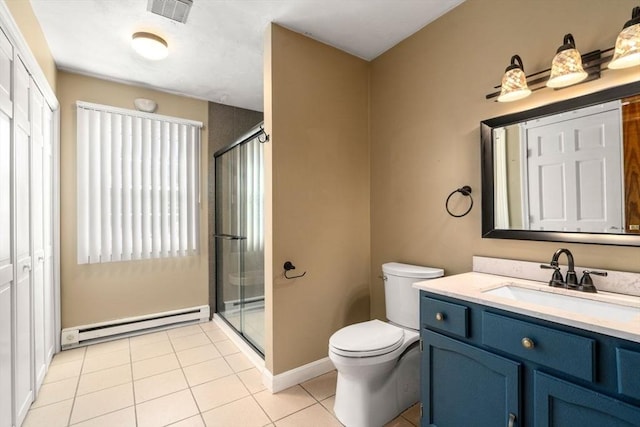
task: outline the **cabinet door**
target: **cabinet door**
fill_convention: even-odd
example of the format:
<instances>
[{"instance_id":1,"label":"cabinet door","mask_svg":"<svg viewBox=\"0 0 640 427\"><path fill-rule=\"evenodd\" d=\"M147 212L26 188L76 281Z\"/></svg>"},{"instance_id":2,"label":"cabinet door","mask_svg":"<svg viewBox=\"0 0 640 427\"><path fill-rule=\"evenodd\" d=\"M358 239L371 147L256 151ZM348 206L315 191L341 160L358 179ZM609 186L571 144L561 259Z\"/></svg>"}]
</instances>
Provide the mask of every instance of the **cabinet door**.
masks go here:
<instances>
[{"instance_id":1,"label":"cabinet door","mask_svg":"<svg viewBox=\"0 0 640 427\"><path fill-rule=\"evenodd\" d=\"M640 427L640 407L629 405L610 397L559 379L550 376L535 370L534 377L534 414L536 427L573 427L577 426L584 427Z\"/></svg>"},{"instance_id":2,"label":"cabinet door","mask_svg":"<svg viewBox=\"0 0 640 427\"><path fill-rule=\"evenodd\" d=\"M518 363L427 330L423 330L424 349L422 357L422 398L424 408L422 422L422 427L454 427L487 426L497 427L518 426L520 398L520 364Z\"/></svg>"}]
</instances>

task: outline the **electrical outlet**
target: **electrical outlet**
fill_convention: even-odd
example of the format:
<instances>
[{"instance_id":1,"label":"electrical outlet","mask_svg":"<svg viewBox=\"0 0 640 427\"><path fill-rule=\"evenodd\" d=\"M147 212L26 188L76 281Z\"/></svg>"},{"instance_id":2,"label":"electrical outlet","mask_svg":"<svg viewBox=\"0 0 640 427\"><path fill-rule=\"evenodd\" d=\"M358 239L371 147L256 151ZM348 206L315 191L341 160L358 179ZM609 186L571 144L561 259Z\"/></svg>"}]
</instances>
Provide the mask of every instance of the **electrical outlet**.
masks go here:
<instances>
[{"instance_id":1,"label":"electrical outlet","mask_svg":"<svg viewBox=\"0 0 640 427\"><path fill-rule=\"evenodd\" d=\"M633 230L636 231L640 230L640 225L638 224L633 224L629 225L629 230Z\"/></svg>"}]
</instances>

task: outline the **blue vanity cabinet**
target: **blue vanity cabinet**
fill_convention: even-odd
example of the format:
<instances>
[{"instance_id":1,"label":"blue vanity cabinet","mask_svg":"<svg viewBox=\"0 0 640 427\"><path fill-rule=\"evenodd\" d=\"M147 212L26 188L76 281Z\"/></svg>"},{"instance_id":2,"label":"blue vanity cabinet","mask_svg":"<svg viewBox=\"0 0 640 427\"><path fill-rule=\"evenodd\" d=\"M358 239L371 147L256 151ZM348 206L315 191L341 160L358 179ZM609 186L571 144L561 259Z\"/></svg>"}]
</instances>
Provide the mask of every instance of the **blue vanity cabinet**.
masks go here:
<instances>
[{"instance_id":1,"label":"blue vanity cabinet","mask_svg":"<svg viewBox=\"0 0 640 427\"><path fill-rule=\"evenodd\" d=\"M626 404L616 399L556 378L538 371L534 371L534 410L536 427L572 427L576 426L585 427L640 427L640 408Z\"/></svg>"},{"instance_id":2,"label":"blue vanity cabinet","mask_svg":"<svg viewBox=\"0 0 640 427\"><path fill-rule=\"evenodd\" d=\"M508 426L510 417L516 421L519 415L520 393L520 363L496 355L431 331L425 330L422 334L424 345L422 355L422 377L421 388L423 403L422 426L445 427L493 426Z\"/></svg>"},{"instance_id":3,"label":"blue vanity cabinet","mask_svg":"<svg viewBox=\"0 0 640 427\"><path fill-rule=\"evenodd\" d=\"M422 353L421 375L422 427L640 427L640 343L633 342L474 303L422 291L420 302Z\"/></svg>"}]
</instances>

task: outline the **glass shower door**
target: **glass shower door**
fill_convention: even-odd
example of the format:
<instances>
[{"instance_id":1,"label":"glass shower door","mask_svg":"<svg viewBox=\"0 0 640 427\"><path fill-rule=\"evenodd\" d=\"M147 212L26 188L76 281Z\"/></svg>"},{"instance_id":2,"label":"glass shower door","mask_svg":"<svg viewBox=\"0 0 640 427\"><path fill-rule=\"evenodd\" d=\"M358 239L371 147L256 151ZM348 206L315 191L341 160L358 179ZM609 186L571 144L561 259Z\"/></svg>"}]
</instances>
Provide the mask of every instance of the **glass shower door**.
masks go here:
<instances>
[{"instance_id":1,"label":"glass shower door","mask_svg":"<svg viewBox=\"0 0 640 427\"><path fill-rule=\"evenodd\" d=\"M264 266L263 211L263 163L262 146L256 137L247 139L215 157L216 171L216 210L215 214L216 262L216 311L253 346L262 354L264 347Z\"/></svg>"}]
</instances>

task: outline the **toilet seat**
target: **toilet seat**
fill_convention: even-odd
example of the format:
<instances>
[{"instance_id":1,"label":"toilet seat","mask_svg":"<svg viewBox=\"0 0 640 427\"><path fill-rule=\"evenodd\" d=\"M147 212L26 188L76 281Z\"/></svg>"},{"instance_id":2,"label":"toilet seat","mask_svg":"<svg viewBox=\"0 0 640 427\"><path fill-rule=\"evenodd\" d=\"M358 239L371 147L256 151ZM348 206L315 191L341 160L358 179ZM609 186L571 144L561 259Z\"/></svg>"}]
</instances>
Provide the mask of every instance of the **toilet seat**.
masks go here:
<instances>
[{"instance_id":1,"label":"toilet seat","mask_svg":"<svg viewBox=\"0 0 640 427\"><path fill-rule=\"evenodd\" d=\"M402 328L377 320L366 321L345 327L334 333L329 340L329 344L331 351L335 354L345 357L357 358L372 357L390 353L397 349L403 344L405 334Z\"/></svg>"}]
</instances>

